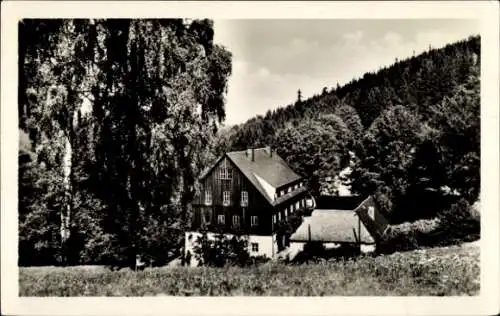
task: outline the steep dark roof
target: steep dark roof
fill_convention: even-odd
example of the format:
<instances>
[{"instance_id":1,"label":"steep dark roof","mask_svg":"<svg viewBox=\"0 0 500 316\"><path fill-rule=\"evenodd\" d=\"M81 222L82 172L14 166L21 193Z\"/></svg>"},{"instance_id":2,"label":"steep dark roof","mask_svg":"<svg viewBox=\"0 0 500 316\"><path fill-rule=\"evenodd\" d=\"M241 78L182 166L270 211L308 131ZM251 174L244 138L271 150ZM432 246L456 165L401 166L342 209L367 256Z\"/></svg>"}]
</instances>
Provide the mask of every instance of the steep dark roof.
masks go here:
<instances>
[{"instance_id":1,"label":"steep dark roof","mask_svg":"<svg viewBox=\"0 0 500 316\"><path fill-rule=\"evenodd\" d=\"M222 158L227 157L243 174L252 184L266 199L271 205L276 205L307 190L304 186L291 193L274 200L274 196L269 196L262 182L262 180L271 186L276 189L283 186L300 180L302 177L295 173L287 164L275 151L271 151L269 147L253 149L254 158L251 157L251 151L247 152L247 150L229 152L217 160L215 164L203 171L200 178L207 176L216 165L220 162Z\"/></svg>"},{"instance_id":2,"label":"steep dark roof","mask_svg":"<svg viewBox=\"0 0 500 316\"><path fill-rule=\"evenodd\" d=\"M291 170L287 163L273 151L271 156L269 148L258 148L254 150L254 161L247 155L247 151L240 151L228 152L227 155L231 160L245 175L253 173L257 175L276 188L277 188L300 179L301 177Z\"/></svg>"},{"instance_id":3,"label":"steep dark roof","mask_svg":"<svg viewBox=\"0 0 500 316\"><path fill-rule=\"evenodd\" d=\"M241 151L227 152L227 156L245 176L262 194L272 205L277 204L273 197L266 193L266 190L263 183L257 178L260 178L266 182L274 188L278 188L282 186L296 181L301 179L301 177L291 170L285 161L274 152L271 154L268 148L258 148L253 151L254 159L251 158L251 154L246 151Z\"/></svg>"}]
</instances>

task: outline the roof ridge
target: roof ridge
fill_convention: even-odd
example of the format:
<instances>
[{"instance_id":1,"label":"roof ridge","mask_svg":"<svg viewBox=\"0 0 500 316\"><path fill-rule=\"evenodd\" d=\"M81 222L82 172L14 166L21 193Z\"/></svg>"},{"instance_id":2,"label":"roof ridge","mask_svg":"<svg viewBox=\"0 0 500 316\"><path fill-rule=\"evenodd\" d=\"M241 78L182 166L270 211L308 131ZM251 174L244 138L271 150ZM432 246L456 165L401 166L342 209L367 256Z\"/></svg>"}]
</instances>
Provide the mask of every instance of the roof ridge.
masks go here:
<instances>
[{"instance_id":1,"label":"roof ridge","mask_svg":"<svg viewBox=\"0 0 500 316\"><path fill-rule=\"evenodd\" d=\"M263 147L247 148L247 149L231 151L225 153L239 153L246 152L248 150L265 150L269 148L269 147L272 148L272 146L263 146Z\"/></svg>"}]
</instances>

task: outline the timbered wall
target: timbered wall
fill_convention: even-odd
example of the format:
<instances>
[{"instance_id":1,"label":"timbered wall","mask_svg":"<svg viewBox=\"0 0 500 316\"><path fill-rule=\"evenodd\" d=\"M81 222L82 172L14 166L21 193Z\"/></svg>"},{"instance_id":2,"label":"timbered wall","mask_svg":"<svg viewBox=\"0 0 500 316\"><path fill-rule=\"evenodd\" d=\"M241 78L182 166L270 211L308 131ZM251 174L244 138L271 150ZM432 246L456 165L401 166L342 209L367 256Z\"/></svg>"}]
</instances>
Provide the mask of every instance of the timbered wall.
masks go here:
<instances>
[{"instance_id":1,"label":"timbered wall","mask_svg":"<svg viewBox=\"0 0 500 316\"><path fill-rule=\"evenodd\" d=\"M209 231L221 230L225 232L238 232L246 234L261 235L270 235L275 231L275 227L279 220L285 220L285 214L290 215L290 205L294 204L294 209L298 201L301 208L305 206L305 194L298 195L274 208L227 157L223 157L219 162L203 180L201 189L197 200L193 202L194 215L192 226L193 229L198 229L205 225ZM231 204L228 206L223 205L223 194L224 190L230 192L231 200ZM248 206L241 206L241 194L242 190L248 192ZM230 180L221 179L220 174L220 170L226 168L230 174ZM211 192L212 201L211 205L206 205L205 200L205 193L207 190ZM239 228L233 225L233 215L238 215L240 220ZM251 226L251 216L257 216L259 223L255 226ZM226 223L222 225L218 224L218 215L224 215ZM299 181L289 184L294 188L301 182ZM284 185L281 189L285 189L288 187Z\"/></svg>"},{"instance_id":2,"label":"timbered wall","mask_svg":"<svg viewBox=\"0 0 500 316\"><path fill-rule=\"evenodd\" d=\"M204 179L200 193L199 199L194 207L195 212L193 228L200 228L202 223L205 223L209 229L214 230L218 228L228 232L241 232L249 234L262 235L270 235L272 231L271 223L273 208L267 201L227 157L224 157ZM228 207L223 205L223 194L224 190L230 192L230 197L231 203ZM241 194L242 190L248 192L248 206L241 206ZM229 180L224 180L220 178L220 169L226 168L231 175ZM212 205L205 205L205 193L208 189L211 193L212 199ZM233 215L240 215L240 225L239 229L233 226ZM219 215L225 215L225 225L219 225L217 221ZM251 216L258 216L257 226L251 226Z\"/></svg>"}]
</instances>

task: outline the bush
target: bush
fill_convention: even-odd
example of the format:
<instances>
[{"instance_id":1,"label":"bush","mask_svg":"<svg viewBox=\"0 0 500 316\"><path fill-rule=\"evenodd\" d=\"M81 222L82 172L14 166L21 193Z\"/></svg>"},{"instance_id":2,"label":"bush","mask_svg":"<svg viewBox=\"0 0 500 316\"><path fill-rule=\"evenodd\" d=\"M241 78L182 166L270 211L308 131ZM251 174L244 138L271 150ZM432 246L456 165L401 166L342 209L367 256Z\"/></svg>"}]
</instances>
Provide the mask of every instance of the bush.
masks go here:
<instances>
[{"instance_id":1,"label":"bush","mask_svg":"<svg viewBox=\"0 0 500 316\"><path fill-rule=\"evenodd\" d=\"M390 253L398 251L403 251L412 250L424 245L429 245L431 243L429 236L440 227L440 223L437 218L432 220L425 219L412 222L407 222L400 224L391 226L384 236L382 238L377 248L379 253Z\"/></svg>"},{"instance_id":2,"label":"bush","mask_svg":"<svg viewBox=\"0 0 500 316\"><path fill-rule=\"evenodd\" d=\"M464 241L473 241L479 239L480 235L480 219L479 212L470 205L464 198L455 203L449 209L445 210L438 215L441 224L437 234L440 240L440 245L445 245L452 244Z\"/></svg>"},{"instance_id":3,"label":"bush","mask_svg":"<svg viewBox=\"0 0 500 316\"><path fill-rule=\"evenodd\" d=\"M473 241L479 239L480 235L480 217L479 212L468 203L465 199L461 199L449 208L444 210L438 214L437 218L430 220L420 220L410 223L406 222L398 225L391 226L389 230L383 237L379 244L378 251L382 253L387 253L410 250L422 247L430 247L451 245L456 243Z\"/></svg>"},{"instance_id":4,"label":"bush","mask_svg":"<svg viewBox=\"0 0 500 316\"><path fill-rule=\"evenodd\" d=\"M230 237L224 234L216 234L213 239L209 237L207 232L203 232L201 236L197 240L194 247L194 255L198 262L210 266L222 267L228 265L234 265L243 266L251 264L250 256L248 252L248 239L244 236L237 236L237 235Z\"/></svg>"}]
</instances>

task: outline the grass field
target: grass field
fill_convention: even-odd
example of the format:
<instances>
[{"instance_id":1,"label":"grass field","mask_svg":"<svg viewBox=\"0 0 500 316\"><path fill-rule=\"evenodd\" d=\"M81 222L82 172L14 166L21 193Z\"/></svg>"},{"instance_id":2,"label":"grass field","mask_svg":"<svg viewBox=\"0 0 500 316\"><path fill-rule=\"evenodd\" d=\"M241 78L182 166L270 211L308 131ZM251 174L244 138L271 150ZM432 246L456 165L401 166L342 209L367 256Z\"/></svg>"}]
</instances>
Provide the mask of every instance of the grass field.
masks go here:
<instances>
[{"instance_id":1,"label":"grass field","mask_svg":"<svg viewBox=\"0 0 500 316\"><path fill-rule=\"evenodd\" d=\"M410 295L436 296L441 295L479 295L479 246L475 243L463 245L406 252L373 258L367 257L351 261L328 262L299 265L287 265L275 262L249 268L211 268L203 267L195 268L179 267L151 268L136 273L129 270L111 271L103 267L72 267L68 268L44 267L20 268L20 296L137 296L182 295L204 296L209 295L235 295L310 296L389 295L393 296Z\"/></svg>"}]
</instances>

